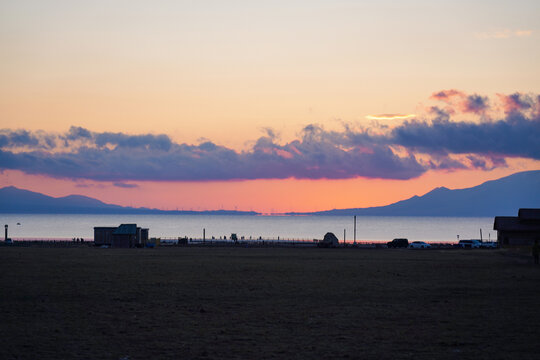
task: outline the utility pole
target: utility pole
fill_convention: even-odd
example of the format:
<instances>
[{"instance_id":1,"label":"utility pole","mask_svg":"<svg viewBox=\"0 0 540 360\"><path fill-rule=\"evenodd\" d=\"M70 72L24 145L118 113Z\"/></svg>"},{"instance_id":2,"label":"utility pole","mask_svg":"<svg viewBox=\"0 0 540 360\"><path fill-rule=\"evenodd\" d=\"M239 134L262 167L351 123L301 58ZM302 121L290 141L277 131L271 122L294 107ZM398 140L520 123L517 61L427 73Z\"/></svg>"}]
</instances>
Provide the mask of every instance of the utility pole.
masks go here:
<instances>
[{"instance_id":1,"label":"utility pole","mask_svg":"<svg viewBox=\"0 0 540 360\"><path fill-rule=\"evenodd\" d=\"M345 246L346 244L346 229L344 229L344 233L343 242Z\"/></svg>"},{"instance_id":2,"label":"utility pole","mask_svg":"<svg viewBox=\"0 0 540 360\"><path fill-rule=\"evenodd\" d=\"M205 243L205 228L203 228L203 243Z\"/></svg>"},{"instance_id":3,"label":"utility pole","mask_svg":"<svg viewBox=\"0 0 540 360\"><path fill-rule=\"evenodd\" d=\"M354 245L356 245L356 214L354 217Z\"/></svg>"}]
</instances>

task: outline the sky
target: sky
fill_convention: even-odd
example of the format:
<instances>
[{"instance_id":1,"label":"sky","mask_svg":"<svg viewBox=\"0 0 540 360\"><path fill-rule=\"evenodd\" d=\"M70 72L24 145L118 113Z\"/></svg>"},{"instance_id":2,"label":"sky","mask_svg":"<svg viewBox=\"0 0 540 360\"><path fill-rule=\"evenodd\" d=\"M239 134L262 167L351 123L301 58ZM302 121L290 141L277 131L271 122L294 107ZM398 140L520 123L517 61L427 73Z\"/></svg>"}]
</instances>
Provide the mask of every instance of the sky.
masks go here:
<instances>
[{"instance_id":1,"label":"sky","mask_svg":"<svg viewBox=\"0 0 540 360\"><path fill-rule=\"evenodd\" d=\"M11 185L53 196L81 194L119 205L188 210L233 209L270 213L384 205L427 192L436 187L465 188L521 171L540 169L540 3L536 1L354 1L350 0L226 1L60 1L0 1L0 187Z\"/></svg>"}]
</instances>

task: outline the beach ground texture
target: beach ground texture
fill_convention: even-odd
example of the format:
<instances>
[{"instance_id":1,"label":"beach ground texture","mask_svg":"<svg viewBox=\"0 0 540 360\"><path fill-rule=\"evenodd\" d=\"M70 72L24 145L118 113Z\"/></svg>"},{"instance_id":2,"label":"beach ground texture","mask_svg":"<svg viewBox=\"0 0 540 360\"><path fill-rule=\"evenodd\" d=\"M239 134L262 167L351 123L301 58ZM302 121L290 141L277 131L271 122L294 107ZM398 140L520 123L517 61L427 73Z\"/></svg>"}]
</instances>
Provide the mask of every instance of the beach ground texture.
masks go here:
<instances>
[{"instance_id":1,"label":"beach ground texture","mask_svg":"<svg viewBox=\"0 0 540 360\"><path fill-rule=\"evenodd\" d=\"M540 267L534 265L531 257L500 250L321 249L216 247L187 247L144 249L103 249L84 246L70 248L18 247L0 247L0 359L251 359L358 358L389 359L539 359L540 352Z\"/></svg>"}]
</instances>

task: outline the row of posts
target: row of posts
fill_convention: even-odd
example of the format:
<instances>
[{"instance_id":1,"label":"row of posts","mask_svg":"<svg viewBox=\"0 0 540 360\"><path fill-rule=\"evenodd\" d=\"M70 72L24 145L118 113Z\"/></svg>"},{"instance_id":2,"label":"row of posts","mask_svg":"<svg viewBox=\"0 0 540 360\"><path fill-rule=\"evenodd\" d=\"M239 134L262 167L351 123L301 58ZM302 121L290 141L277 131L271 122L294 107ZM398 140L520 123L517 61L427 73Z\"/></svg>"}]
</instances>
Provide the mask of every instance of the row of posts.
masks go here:
<instances>
[{"instance_id":1,"label":"row of posts","mask_svg":"<svg viewBox=\"0 0 540 360\"><path fill-rule=\"evenodd\" d=\"M354 240L353 244L356 245L356 214L354 217ZM344 229L344 235L343 239L345 245L346 243L346 229ZM203 243L205 243L205 228L203 228ZM6 226L6 239L7 237L7 224Z\"/></svg>"}]
</instances>

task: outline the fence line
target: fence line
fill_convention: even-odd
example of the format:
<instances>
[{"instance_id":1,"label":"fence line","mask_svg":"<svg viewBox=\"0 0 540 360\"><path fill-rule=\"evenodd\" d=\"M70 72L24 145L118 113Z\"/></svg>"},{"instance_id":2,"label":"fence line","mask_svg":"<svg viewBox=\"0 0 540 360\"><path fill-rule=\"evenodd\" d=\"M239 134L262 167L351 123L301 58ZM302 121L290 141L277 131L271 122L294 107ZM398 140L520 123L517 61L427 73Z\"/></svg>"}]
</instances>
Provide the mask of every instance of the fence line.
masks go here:
<instances>
[{"instance_id":1,"label":"fence line","mask_svg":"<svg viewBox=\"0 0 540 360\"><path fill-rule=\"evenodd\" d=\"M56 237L52 238L42 237L17 237L15 238L11 238L12 241L40 241L47 242L45 241L62 242L77 242L73 240L75 238L70 238ZM84 242L93 242L93 238L87 238L89 239L84 239Z\"/></svg>"},{"instance_id":2,"label":"fence line","mask_svg":"<svg viewBox=\"0 0 540 360\"><path fill-rule=\"evenodd\" d=\"M239 239L235 241L227 238L215 239L192 238L184 237L157 237L160 241L160 245L167 246L235 246L270 246L315 247L320 240L318 239L293 238L283 238L279 237L273 238ZM58 237L54 238L36 237L20 237L11 239L13 244L24 245L51 245L55 246L92 245L94 238L88 238L81 242L81 238L62 238ZM349 247L354 246L364 248L369 248L386 247L387 240L357 240L355 243L352 239L345 242L339 240L339 247ZM452 242L427 242L435 248L442 248L451 247L458 243L454 241ZM1 245L8 244L0 240Z\"/></svg>"}]
</instances>

